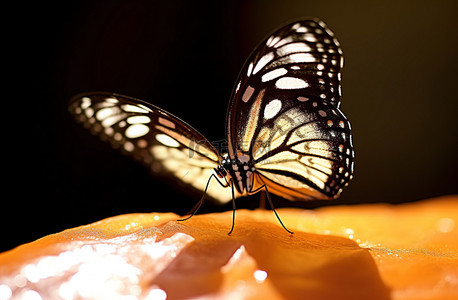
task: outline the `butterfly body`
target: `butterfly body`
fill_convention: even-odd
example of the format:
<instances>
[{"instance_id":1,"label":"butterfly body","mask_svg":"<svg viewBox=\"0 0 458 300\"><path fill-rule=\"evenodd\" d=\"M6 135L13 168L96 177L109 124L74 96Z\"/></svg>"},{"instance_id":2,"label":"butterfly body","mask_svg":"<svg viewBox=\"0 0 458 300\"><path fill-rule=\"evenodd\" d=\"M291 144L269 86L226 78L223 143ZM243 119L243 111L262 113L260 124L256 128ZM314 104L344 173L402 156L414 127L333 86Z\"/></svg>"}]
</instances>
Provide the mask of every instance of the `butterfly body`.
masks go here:
<instances>
[{"instance_id":1,"label":"butterfly body","mask_svg":"<svg viewBox=\"0 0 458 300\"><path fill-rule=\"evenodd\" d=\"M341 69L343 65L343 53L335 36L323 22L317 19L295 21L274 32L261 42L248 59L240 73L230 99L226 119L226 135L227 149L218 149L195 129L163 109L137 99L111 93L88 93L75 96L70 103L70 112L90 130L114 146L148 166L153 172L163 174L179 181L222 203L241 196L255 193L263 189L290 200L332 199L337 198L353 176L354 156L350 123L340 109L341 85ZM221 185L210 185L211 178L216 178Z\"/></svg>"},{"instance_id":2,"label":"butterfly body","mask_svg":"<svg viewBox=\"0 0 458 300\"><path fill-rule=\"evenodd\" d=\"M226 153L222 157L226 157L221 163L219 167L215 169L215 173L221 178L226 176L226 181L233 181L236 189L239 194L249 194L253 191L253 186L254 174L256 170L253 164L253 160L247 155L242 155L234 159L230 159Z\"/></svg>"}]
</instances>

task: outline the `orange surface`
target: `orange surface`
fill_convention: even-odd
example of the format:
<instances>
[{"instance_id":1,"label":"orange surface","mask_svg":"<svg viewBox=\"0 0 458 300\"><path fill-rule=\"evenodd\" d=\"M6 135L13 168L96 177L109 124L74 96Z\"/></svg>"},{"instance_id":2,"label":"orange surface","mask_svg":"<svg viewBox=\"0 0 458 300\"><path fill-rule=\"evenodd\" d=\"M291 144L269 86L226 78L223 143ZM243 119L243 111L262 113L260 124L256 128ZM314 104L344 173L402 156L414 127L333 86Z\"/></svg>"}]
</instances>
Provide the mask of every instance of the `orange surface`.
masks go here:
<instances>
[{"instance_id":1,"label":"orange surface","mask_svg":"<svg viewBox=\"0 0 458 300\"><path fill-rule=\"evenodd\" d=\"M458 299L458 196L450 196L395 206L385 204L329 207L314 210L278 209L279 214L287 227L296 233L290 236L280 225L271 211L259 211L237 210L234 233L228 237L233 212L198 215L185 222L177 222L178 215L158 213L121 215L51 235L0 254L0 299L92 299L186 299L190 298L209 299Z\"/></svg>"}]
</instances>

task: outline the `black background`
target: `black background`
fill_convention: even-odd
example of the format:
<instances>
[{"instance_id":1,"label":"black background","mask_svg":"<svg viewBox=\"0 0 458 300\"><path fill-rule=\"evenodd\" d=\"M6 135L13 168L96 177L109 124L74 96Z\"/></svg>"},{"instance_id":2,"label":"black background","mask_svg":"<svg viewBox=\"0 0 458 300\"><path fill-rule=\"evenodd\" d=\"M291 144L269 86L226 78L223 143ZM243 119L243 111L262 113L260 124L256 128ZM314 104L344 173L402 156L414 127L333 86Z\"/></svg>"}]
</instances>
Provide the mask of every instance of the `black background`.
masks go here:
<instances>
[{"instance_id":1,"label":"black background","mask_svg":"<svg viewBox=\"0 0 458 300\"><path fill-rule=\"evenodd\" d=\"M331 203L303 203L302 207L315 207L319 205L385 202L398 203L457 193L458 79L458 1L127 1L61 1L53 3L21 3L21 7L3 11L9 23L2 48L10 51L5 57L3 72L8 78L4 83L5 96L3 100L4 132L5 165L14 167L6 169L1 213L2 225L0 251L64 229L93 222L105 217L132 212L172 211L182 214L188 211L198 200L152 178L145 169L92 136L73 121L67 111L68 99L76 93L95 90L116 92L143 99L163 108L183 119L213 141L223 139L226 108L235 79L246 58L257 44L272 30L291 19L303 16L318 16L334 31L341 43L345 56L342 109L352 123L356 156L355 177L340 199ZM238 207L254 208L258 205L259 195L237 200ZM226 210L231 206L217 207L207 202L202 211ZM273 197L277 207L297 204Z\"/></svg>"}]
</instances>

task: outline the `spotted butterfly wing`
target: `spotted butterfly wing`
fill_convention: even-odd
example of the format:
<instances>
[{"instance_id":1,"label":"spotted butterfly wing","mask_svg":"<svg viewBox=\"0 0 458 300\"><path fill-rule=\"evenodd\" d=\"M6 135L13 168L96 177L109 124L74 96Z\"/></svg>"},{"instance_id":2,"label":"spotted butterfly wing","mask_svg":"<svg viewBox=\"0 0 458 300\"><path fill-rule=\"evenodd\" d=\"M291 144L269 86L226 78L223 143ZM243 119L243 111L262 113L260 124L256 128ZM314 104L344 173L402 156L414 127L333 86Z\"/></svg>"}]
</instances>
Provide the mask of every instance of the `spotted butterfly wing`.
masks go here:
<instances>
[{"instance_id":1,"label":"spotted butterfly wing","mask_svg":"<svg viewBox=\"0 0 458 300\"><path fill-rule=\"evenodd\" d=\"M139 100L115 94L99 93L80 95L73 99L70 106L72 113L87 127L117 148L150 166L153 171L163 171L222 202L230 200L233 189L205 189L212 178L221 177L223 185L235 187L235 197L256 192L263 187L289 200L322 199L336 198L352 177L354 154L349 122L340 110L342 52L332 32L320 20L305 20L295 22L283 27L264 40L251 55L240 74L231 98L226 119L226 133L229 149L227 154L220 154L201 134L185 123L164 110Z\"/></svg>"},{"instance_id":2,"label":"spotted butterfly wing","mask_svg":"<svg viewBox=\"0 0 458 300\"><path fill-rule=\"evenodd\" d=\"M108 141L113 147L118 149L149 167L151 171L168 175L190 186L199 191L204 191L209 178L222 159L219 153L205 137L183 121L162 109L143 101L125 96L109 93L98 92L77 95L70 102L70 111L75 117L80 122L93 133L97 135L102 139ZM216 184L208 186L207 193L211 198L223 203L231 200L231 191Z\"/></svg>"},{"instance_id":3,"label":"spotted butterfly wing","mask_svg":"<svg viewBox=\"0 0 458 300\"><path fill-rule=\"evenodd\" d=\"M320 20L313 19L294 22L279 29L265 39L256 49L244 65L235 86L228 109L226 124L226 131L229 147L229 157L233 160L242 159L249 162L254 172L253 184L247 188L248 192L256 190L259 186L266 185L270 191L290 200L321 199L336 198L352 177L354 154L350 129L350 124L339 108L341 92L341 69L343 65L343 56L338 41L328 27Z\"/></svg>"}]
</instances>

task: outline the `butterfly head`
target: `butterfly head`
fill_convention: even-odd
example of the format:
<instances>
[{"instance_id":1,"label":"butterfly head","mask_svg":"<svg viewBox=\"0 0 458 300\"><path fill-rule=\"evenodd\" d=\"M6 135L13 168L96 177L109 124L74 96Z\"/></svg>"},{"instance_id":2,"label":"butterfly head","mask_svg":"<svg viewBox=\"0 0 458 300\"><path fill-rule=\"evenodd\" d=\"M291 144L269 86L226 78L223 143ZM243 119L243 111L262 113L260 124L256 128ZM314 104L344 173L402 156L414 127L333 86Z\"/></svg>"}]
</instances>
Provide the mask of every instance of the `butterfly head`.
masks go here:
<instances>
[{"instance_id":1,"label":"butterfly head","mask_svg":"<svg viewBox=\"0 0 458 300\"><path fill-rule=\"evenodd\" d=\"M214 169L217 176L233 182L236 189L238 193L243 194L249 193L252 189L253 178L255 170L253 158L247 154L241 153L234 158L230 158L228 154L222 154L223 159L218 167Z\"/></svg>"}]
</instances>

